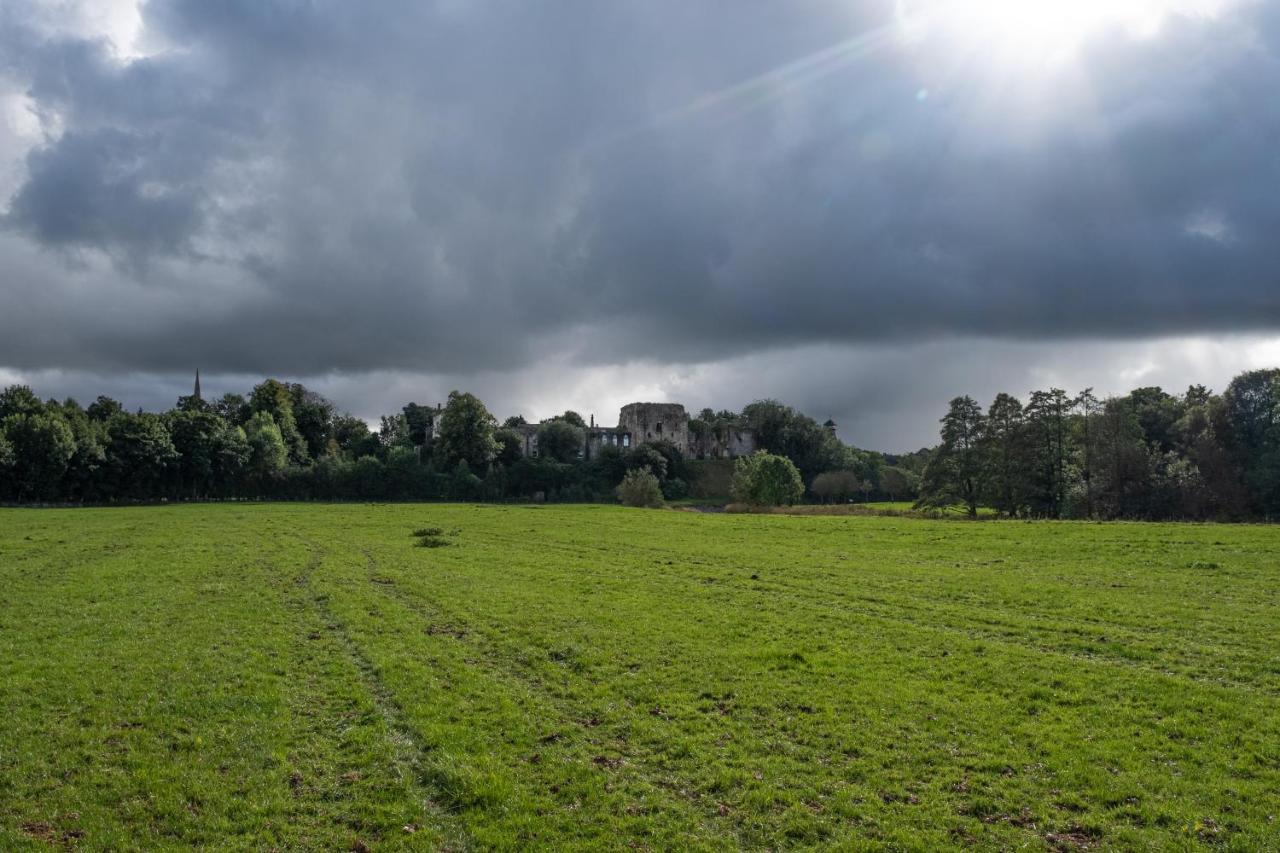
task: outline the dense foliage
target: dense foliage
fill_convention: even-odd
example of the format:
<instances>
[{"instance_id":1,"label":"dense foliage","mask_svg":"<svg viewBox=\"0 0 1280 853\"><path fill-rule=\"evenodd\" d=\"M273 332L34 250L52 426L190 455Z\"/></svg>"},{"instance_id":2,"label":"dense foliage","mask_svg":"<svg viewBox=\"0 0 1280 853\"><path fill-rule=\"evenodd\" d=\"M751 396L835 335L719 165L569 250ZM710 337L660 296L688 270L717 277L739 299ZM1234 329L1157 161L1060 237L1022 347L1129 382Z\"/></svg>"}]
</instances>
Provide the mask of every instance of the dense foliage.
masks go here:
<instances>
[{"instance_id":1,"label":"dense foliage","mask_svg":"<svg viewBox=\"0 0 1280 853\"><path fill-rule=\"evenodd\" d=\"M797 467L790 459L763 450L736 460L732 488L732 496L736 501L753 506L777 506L794 504L803 497L804 485Z\"/></svg>"},{"instance_id":2,"label":"dense foliage","mask_svg":"<svg viewBox=\"0 0 1280 853\"><path fill-rule=\"evenodd\" d=\"M165 413L132 412L105 396L84 407L74 400L41 400L25 385L0 390L0 501L19 503L104 503L164 500L255 499L335 500L612 501L627 471L648 468L666 500L711 496L699 483L700 471L668 440L623 449L611 446L582 459L583 418L570 410L537 426L538 456L523 455L525 419L517 414L500 423L474 395L454 391L442 410L414 403L382 418L378 431L301 385L267 379L245 396L230 393L210 402L188 395ZM760 450L789 461L799 475L803 494L779 501L916 500L926 506L963 505L973 514L983 505L1010 517L1105 518L1271 519L1280 515L1280 369L1250 371L1235 378L1220 395L1196 385L1177 396L1152 386L1100 401L1089 389L1072 397L1060 389L1033 392L1025 402L1002 393L984 409L970 397L957 397L943 420L939 447L896 456L863 451L840 442L832 428L774 400L755 401L739 412L703 410L688 422L691 438L702 446L728 446L731 435L750 429ZM728 498L728 473L715 497Z\"/></svg>"},{"instance_id":3,"label":"dense foliage","mask_svg":"<svg viewBox=\"0 0 1280 853\"><path fill-rule=\"evenodd\" d=\"M410 402L399 413L383 416L377 431L302 385L267 379L245 396L230 393L210 402L188 395L164 413L129 412L117 401L101 396L86 408L75 401L42 401L25 385L0 391L0 502L104 503L163 500L258 499L498 500L613 501L627 472L647 469L656 487L644 479L643 504L690 497L702 472L671 441L659 440L624 449L610 446L582 459L586 423L572 410L541 423L536 430L538 455L524 456L523 416L510 416L501 425L475 395L454 391L442 410ZM727 440L731 431L757 430L761 448L790 459L818 494L818 478L830 471L857 482L865 495L880 487L881 456L843 445L829 429L777 401L754 402L741 413L704 411L690 421L690 435ZM714 497L728 498L728 482Z\"/></svg>"},{"instance_id":4,"label":"dense foliage","mask_svg":"<svg viewBox=\"0 0 1280 853\"><path fill-rule=\"evenodd\" d=\"M625 505L640 508L660 508L663 504L663 494L658 480L648 467L631 469L627 472L617 490L618 499Z\"/></svg>"},{"instance_id":5,"label":"dense foliage","mask_svg":"<svg viewBox=\"0 0 1280 853\"><path fill-rule=\"evenodd\" d=\"M1251 371L1237 376L1220 396L1194 385L1181 395L1170 395L1158 387L1142 387L1124 396L1100 400L1088 389L1073 397L1060 389L1033 392L1026 404L1008 394L999 394L985 411L969 396L954 398L942 423L940 446L930 454L920 482L920 504L930 506L964 504L973 515L981 503L1013 517L1102 518L1270 519L1280 515L1280 369Z\"/></svg>"}]
</instances>

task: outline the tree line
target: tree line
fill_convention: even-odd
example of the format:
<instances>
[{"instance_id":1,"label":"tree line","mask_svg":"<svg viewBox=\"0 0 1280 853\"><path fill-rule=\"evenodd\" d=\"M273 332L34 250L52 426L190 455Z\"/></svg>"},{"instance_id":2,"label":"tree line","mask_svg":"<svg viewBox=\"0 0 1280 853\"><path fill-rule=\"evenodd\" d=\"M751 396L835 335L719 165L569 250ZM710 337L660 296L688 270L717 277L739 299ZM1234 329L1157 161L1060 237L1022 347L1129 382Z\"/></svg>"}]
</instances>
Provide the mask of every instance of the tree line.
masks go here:
<instances>
[{"instance_id":1,"label":"tree line","mask_svg":"<svg viewBox=\"0 0 1280 853\"><path fill-rule=\"evenodd\" d=\"M1178 396L1156 387L1137 388L1126 395L1098 399L1089 388L1073 396L1060 389L1033 392L1025 402L1001 392L985 410L970 396L955 397L941 421L941 444L928 453L919 488L919 506L963 505L972 516L985 506L1007 517L1224 520L1273 519L1280 515L1280 369L1246 371L1233 379L1221 395L1195 384Z\"/></svg>"},{"instance_id":2,"label":"tree line","mask_svg":"<svg viewBox=\"0 0 1280 853\"><path fill-rule=\"evenodd\" d=\"M587 459L581 457L586 425L572 410L538 425L539 455L528 459L521 454L523 417L513 416L500 424L475 395L453 391L442 411L412 402L382 419L377 430L302 385L268 378L245 395L230 393L209 402L196 395L182 397L165 412L128 411L117 401L102 395L85 407L74 400L40 400L28 386L11 386L0 392L0 501L22 503L105 503L168 500L253 499L338 500L491 500L612 501L627 472L648 469L666 500L688 497L698 476L698 467L667 440L625 448L607 446ZM815 499L842 500L879 489L888 469L883 456L847 446L813 419L775 401L763 399L737 412L704 410L689 421L691 434L727 436L729 430L752 429L761 448L791 459Z\"/></svg>"}]
</instances>

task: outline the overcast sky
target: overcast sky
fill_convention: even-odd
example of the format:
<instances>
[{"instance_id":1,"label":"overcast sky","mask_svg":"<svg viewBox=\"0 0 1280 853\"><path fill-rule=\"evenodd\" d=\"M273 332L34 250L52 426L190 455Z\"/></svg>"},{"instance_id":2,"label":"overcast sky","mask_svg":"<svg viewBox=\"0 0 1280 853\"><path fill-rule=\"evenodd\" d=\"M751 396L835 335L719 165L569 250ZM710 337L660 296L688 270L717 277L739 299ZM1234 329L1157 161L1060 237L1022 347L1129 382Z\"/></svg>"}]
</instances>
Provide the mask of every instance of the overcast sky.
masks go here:
<instances>
[{"instance_id":1,"label":"overcast sky","mask_svg":"<svg viewBox=\"0 0 1280 853\"><path fill-rule=\"evenodd\" d=\"M0 16L0 383L27 381L43 396L112 394L131 406L169 407L200 367L206 392L245 391L266 374L304 382L364 418L443 398L452 387L478 392L495 413L543 417L570 407L612 423L622 402L645 399L730 409L767 395L839 424L846 441L896 451L932 443L948 398L1056 386L1118 393L1140 384L1223 386L1236 371L1280 364L1280 4L1253 0L970 0L753 2L388 0L374 4L319 0L3 0Z\"/></svg>"}]
</instances>

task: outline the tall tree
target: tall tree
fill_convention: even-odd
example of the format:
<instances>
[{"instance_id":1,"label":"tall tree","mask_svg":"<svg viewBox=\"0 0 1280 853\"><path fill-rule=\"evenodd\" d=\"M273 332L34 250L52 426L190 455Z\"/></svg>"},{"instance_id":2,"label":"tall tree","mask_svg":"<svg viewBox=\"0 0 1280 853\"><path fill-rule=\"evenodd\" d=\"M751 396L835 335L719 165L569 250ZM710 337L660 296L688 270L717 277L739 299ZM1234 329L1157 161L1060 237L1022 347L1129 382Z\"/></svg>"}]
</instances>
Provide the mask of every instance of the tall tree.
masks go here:
<instances>
[{"instance_id":1,"label":"tall tree","mask_svg":"<svg viewBox=\"0 0 1280 853\"><path fill-rule=\"evenodd\" d=\"M436 412L433 408L411 402L403 406L403 414L407 428L408 441L414 446L423 446L429 443L432 435L434 417Z\"/></svg>"},{"instance_id":2,"label":"tall tree","mask_svg":"<svg viewBox=\"0 0 1280 853\"><path fill-rule=\"evenodd\" d=\"M12 481L14 467L16 460L12 444L9 441L2 427L2 422L0 422L0 497L9 497L7 485Z\"/></svg>"},{"instance_id":3,"label":"tall tree","mask_svg":"<svg viewBox=\"0 0 1280 853\"><path fill-rule=\"evenodd\" d=\"M1167 453L1174 449L1176 441L1176 425L1184 413L1183 401L1167 393L1157 386L1134 389L1127 396L1132 412L1143 432L1145 441L1157 453Z\"/></svg>"},{"instance_id":4,"label":"tall tree","mask_svg":"<svg viewBox=\"0 0 1280 853\"><path fill-rule=\"evenodd\" d=\"M212 411L231 425L244 426L247 422L252 413L249 403L241 394L227 393L211 404Z\"/></svg>"},{"instance_id":5,"label":"tall tree","mask_svg":"<svg viewBox=\"0 0 1280 853\"><path fill-rule=\"evenodd\" d=\"M564 463L576 462L583 450L585 437L584 429L570 420L557 418L539 425L537 433L539 455Z\"/></svg>"},{"instance_id":6,"label":"tall tree","mask_svg":"<svg viewBox=\"0 0 1280 853\"><path fill-rule=\"evenodd\" d=\"M178 456L165 420L161 416L150 413L120 413L112 418L107 427L107 462L112 474L113 493L121 497L139 499L155 498L163 493L170 466L177 462Z\"/></svg>"},{"instance_id":7,"label":"tall tree","mask_svg":"<svg viewBox=\"0 0 1280 853\"><path fill-rule=\"evenodd\" d=\"M314 459L323 456L327 451L333 432L333 422L336 412L335 405L323 396L297 383L288 384L292 405L292 411L296 427L306 447L308 459Z\"/></svg>"},{"instance_id":8,"label":"tall tree","mask_svg":"<svg viewBox=\"0 0 1280 853\"><path fill-rule=\"evenodd\" d=\"M1140 422L1130 398L1111 398L1105 402L1101 416L1098 420L1097 444L1101 480L1098 497L1104 511L1109 517L1134 517L1144 514L1144 496L1149 483L1151 457Z\"/></svg>"},{"instance_id":9,"label":"tall tree","mask_svg":"<svg viewBox=\"0 0 1280 853\"><path fill-rule=\"evenodd\" d=\"M981 408L971 396L955 397L950 403L948 412L941 421L941 444L925 471L921 486L920 504L927 506L947 506L958 502L964 504L970 517L976 517L982 490L982 481L985 469L983 457L983 436L985 421Z\"/></svg>"},{"instance_id":10,"label":"tall tree","mask_svg":"<svg viewBox=\"0 0 1280 853\"><path fill-rule=\"evenodd\" d=\"M502 427L495 431L495 438L499 444L499 452L494 460L504 466L511 466L517 463L523 456L523 437L520 432L512 428Z\"/></svg>"},{"instance_id":11,"label":"tall tree","mask_svg":"<svg viewBox=\"0 0 1280 853\"><path fill-rule=\"evenodd\" d=\"M982 441L986 472L984 493L992 506L1005 515L1012 516L1019 514L1024 506L1026 487L1026 438L1022 404L1017 398L1001 392L993 401L988 410Z\"/></svg>"},{"instance_id":12,"label":"tall tree","mask_svg":"<svg viewBox=\"0 0 1280 853\"><path fill-rule=\"evenodd\" d=\"M28 412L8 415L0 424L0 431L11 448L13 463L10 467L12 474L14 496L17 501L36 500L57 500L63 497L62 481L75 450L74 435L60 412L32 411L26 405L14 410ZM0 401L1 406L9 401Z\"/></svg>"},{"instance_id":13,"label":"tall tree","mask_svg":"<svg viewBox=\"0 0 1280 853\"><path fill-rule=\"evenodd\" d=\"M284 474L288 461L288 449L281 431L268 411L258 411L250 419L245 428L245 432L249 449L248 470L260 492L269 491L277 480Z\"/></svg>"},{"instance_id":14,"label":"tall tree","mask_svg":"<svg viewBox=\"0 0 1280 853\"><path fill-rule=\"evenodd\" d=\"M1223 395L1222 426L1224 444L1233 455L1243 475L1244 482L1252 497L1255 511L1269 517L1280 515L1280 369L1247 371L1233 379Z\"/></svg>"},{"instance_id":15,"label":"tall tree","mask_svg":"<svg viewBox=\"0 0 1280 853\"><path fill-rule=\"evenodd\" d=\"M439 435L434 452L442 463L441 470L455 470L460 461L466 461L471 472L486 471L490 462L496 457L499 447L494 434L497 427L496 420L480 400L470 393L452 391L441 415Z\"/></svg>"},{"instance_id":16,"label":"tall tree","mask_svg":"<svg viewBox=\"0 0 1280 853\"><path fill-rule=\"evenodd\" d=\"M294 396L289 386L274 379L268 379L253 388L249 400L249 405L252 412L264 412L271 415L273 422L279 431L288 451L289 460L297 464L305 464L311 459L306 442L298 428L294 412Z\"/></svg>"},{"instance_id":17,"label":"tall tree","mask_svg":"<svg viewBox=\"0 0 1280 853\"><path fill-rule=\"evenodd\" d=\"M805 482L810 482L821 471L841 469L845 463L844 446L835 436L812 418L796 412L790 407L773 400L760 400L745 406L740 419L742 424L754 431L758 448L789 458L796 466ZM712 429L720 429L722 425L715 425Z\"/></svg>"},{"instance_id":18,"label":"tall tree","mask_svg":"<svg viewBox=\"0 0 1280 853\"><path fill-rule=\"evenodd\" d=\"M587 424L580 414L572 410L566 410L563 414L557 417L557 419L565 421L579 428L586 428Z\"/></svg>"},{"instance_id":19,"label":"tall tree","mask_svg":"<svg viewBox=\"0 0 1280 853\"><path fill-rule=\"evenodd\" d=\"M735 463L731 492L736 501L755 506L768 506L789 505L799 501L804 492L804 485L798 469L788 458L763 451L758 451L749 456L741 457Z\"/></svg>"},{"instance_id":20,"label":"tall tree","mask_svg":"<svg viewBox=\"0 0 1280 853\"><path fill-rule=\"evenodd\" d=\"M1055 388L1048 391L1034 391L1024 412L1029 440L1028 457L1030 478L1029 503L1036 514L1056 518L1062 517L1068 486L1068 462L1070 457L1069 424L1071 402L1064 390Z\"/></svg>"},{"instance_id":21,"label":"tall tree","mask_svg":"<svg viewBox=\"0 0 1280 853\"><path fill-rule=\"evenodd\" d=\"M1073 400L1077 415L1076 421L1078 432L1076 443L1079 452L1080 474L1084 503L1084 514L1087 519L1095 516L1095 472L1097 464L1097 446L1098 442L1096 422L1101 411L1101 404L1094 394L1092 388L1086 388Z\"/></svg>"},{"instance_id":22,"label":"tall tree","mask_svg":"<svg viewBox=\"0 0 1280 853\"><path fill-rule=\"evenodd\" d=\"M375 455L379 448L379 437L371 432L367 422L350 414L336 415L333 424L333 438L337 449L351 459L355 459L368 455Z\"/></svg>"},{"instance_id":23,"label":"tall tree","mask_svg":"<svg viewBox=\"0 0 1280 853\"><path fill-rule=\"evenodd\" d=\"M44 411L45 406L35 395L29 386L21 385L13 385L5 388L0 394L0 421L12 416L23 416L38 413Z\"/></svg>"},{"instance_id":24,"label":"tall tree","mask_svg":"<svg viewBox=\"0 0 1280 853\"><path fill-rule=\"evenodd\" d=\"M90 419L103 423L108 421L117 414L123 413L123 406L116 400L107 396L100 395L87 408L86 413Z\"/></svg>"},{"instance_id":25,"label":"tall tree","mask_svg":"<svg viewBox=\"0 0 1280 853\"><path fill-rule=\"evenodd\" d=\"M383 449L387 451L398 449L411 450L414 446L411 434L411 429L407 417L403 412L390 415L385 415L381 417L379 433L379 440Z\"/></svg>"},{"instance_id":26,"label":"tall tree","mask_svg":"<svg viewBox=\"0 0 1280 853\"><path fill-rule=\"evenodd\" d=\"M95 500L101 497L103 478L106 473L107 458L106 453L107 429L106 424L91 417L88 411L80 409L78 405L63 405L64 416L74 436L75 448L63 480L65 498L75 501Z\"/></svg>"},{"instance_id":27,"label":"tall tree","mask_svg":"<svg viewBox=\"0 0 1280 853\"><path fill-rule=\"evenodd\" d=\"M223 419L207 410L191 408L170 413L169 425L173 443L178 455L177 471L180 491L194 498L205 497L213 491L216 485L220 467L225 461L221 456L229 439L227 431L231 429Z\"/></svg>"}]
</instances>

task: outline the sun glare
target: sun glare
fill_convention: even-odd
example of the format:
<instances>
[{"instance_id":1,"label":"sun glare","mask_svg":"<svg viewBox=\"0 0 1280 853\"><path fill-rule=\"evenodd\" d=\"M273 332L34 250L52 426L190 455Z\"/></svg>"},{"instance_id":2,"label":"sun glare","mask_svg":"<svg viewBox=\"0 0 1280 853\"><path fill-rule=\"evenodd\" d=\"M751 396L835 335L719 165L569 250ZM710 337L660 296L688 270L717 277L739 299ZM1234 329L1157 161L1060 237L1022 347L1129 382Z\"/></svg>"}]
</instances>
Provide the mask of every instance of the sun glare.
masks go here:
<instances>
[{"instance_id":1,"label":"sun glare","mask_svg":"<svg viewBox=\"0 0 1280 853\"><path fill-rule=\"evenodd\" d=\"M919 34L934 32L988 53L992 61L1013 61L1044 64L1069 59L1089 37L1111 31L1135 38L1155 36L1170 16L1212 16L1232 0L946 0L942 2L915 2L898 0L898 19L904 29Z\"/></svg>"}]
</instances>

